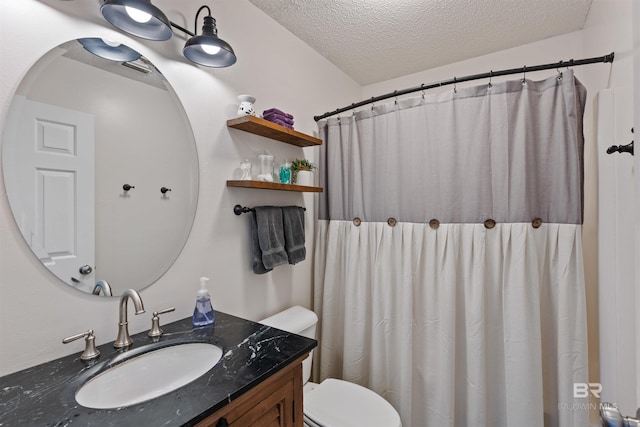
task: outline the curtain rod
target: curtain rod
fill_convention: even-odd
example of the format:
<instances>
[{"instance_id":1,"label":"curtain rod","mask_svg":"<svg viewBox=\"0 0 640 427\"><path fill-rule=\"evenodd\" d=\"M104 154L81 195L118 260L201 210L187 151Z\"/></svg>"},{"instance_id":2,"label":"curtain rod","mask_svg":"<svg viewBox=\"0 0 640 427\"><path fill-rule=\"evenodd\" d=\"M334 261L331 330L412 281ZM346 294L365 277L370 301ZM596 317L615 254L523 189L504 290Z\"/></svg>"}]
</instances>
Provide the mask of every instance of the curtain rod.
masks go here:
<instances>
[{"instance_id":1,"label":"curtain rod","mask_svg":"<svg viewBox=\"0 0 640 427\"><path fill-rule=\"evenodd\" d=\"M244 207L238 204L234 206L233 211L236 214L234 215L238 215L238 216L244 213L255 212L255 210L254 208ZM306 211L306 208L304 207L301 208L305 211Z\"/></svg>"},{"instance_id":2,"label":"curtain rod","mask_svg":"<svg viewBox=\"0 0 640 427\"><path fill-rule=\"evenodd\" d=\"M526 66L519 68L508 69L460 77L454 77L451 79L410 88L399 90L358 102L345 107L339 108L334 111L325 113L318 116L313 116L316 122L325 118L369 104L410 93L463 82L500 76L553 69L557 69L561 67L570 67L598 63L612 63L614 59L614 52L604 56L576 60L572 59L565 61L534 66Z\"/></svg>"}]
</instances>

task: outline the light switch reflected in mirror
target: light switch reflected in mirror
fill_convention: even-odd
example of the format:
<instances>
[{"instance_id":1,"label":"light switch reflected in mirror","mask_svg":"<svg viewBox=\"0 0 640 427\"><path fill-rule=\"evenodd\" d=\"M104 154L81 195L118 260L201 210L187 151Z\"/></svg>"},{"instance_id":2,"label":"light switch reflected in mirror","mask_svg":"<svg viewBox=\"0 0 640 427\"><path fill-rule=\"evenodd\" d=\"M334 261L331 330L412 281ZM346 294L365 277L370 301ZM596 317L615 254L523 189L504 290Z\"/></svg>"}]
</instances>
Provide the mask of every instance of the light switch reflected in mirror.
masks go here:
<instances>
[{"instance_id":1,"label":"light switch reflected in mirror","mask_svg":"<svg viewBox=\"0 0 640 427\"><path fill-rule=\"evenodd\" d=\"M76 39L54 48L37 61L22 80L11 103L3 136L3 170L6 189L16 224L34 254L50 272L68 285L90 294L96 292L96 283L107 282L114 297L129 288L140 290L159 279L178 257L189 235L196 210L198 190L198 161L194 137L183 107L169 83L150 61L143 56L128 62L110 60L91 53ZM158 187L180 188L165 199L158 198ZM135 183L135 191L123 191L123 183ZM107 294L104 285L97 289L99 295Z\"/></svg>"}]
</instances>

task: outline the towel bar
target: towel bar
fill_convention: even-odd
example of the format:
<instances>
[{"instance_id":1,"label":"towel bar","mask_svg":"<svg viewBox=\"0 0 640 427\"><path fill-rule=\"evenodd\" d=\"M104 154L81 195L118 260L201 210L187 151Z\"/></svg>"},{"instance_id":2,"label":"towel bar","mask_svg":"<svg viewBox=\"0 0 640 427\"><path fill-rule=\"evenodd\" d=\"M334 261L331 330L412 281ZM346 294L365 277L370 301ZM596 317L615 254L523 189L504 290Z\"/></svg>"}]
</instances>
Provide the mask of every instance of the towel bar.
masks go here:
<instances>
[{"instance_id":1,"label":"towel bar","mask_svg":"<svg viewBox=\"0 0 640 427\"><path fill-rule=\"evenodd\" d=\"M255 210L252 208L244 207L240 205L235 205L233 209L234 214L240 216L243 213L253 212ZM306 208L303 207L303 210L306 211Z\"/></svg>"}]
</instances>

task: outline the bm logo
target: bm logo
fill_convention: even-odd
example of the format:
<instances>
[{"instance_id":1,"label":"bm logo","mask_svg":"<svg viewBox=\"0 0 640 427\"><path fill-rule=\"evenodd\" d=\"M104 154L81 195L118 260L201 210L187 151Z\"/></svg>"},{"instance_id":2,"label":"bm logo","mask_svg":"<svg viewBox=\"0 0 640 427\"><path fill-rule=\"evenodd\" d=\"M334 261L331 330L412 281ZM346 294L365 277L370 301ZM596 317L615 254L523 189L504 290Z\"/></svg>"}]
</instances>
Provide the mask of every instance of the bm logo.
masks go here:
<instances>
[{"instance_id":1,"label":"bm logo","mask_svg":"<svg viewBox=\"0 0 640 427\"><path fill-rule=\"evenodd\" d=\"M573 383L573 398L588 398L590 394L596 398L600 398L600 394L602 391L603 386L599 383Z\"/></svg>"}]
</instances>

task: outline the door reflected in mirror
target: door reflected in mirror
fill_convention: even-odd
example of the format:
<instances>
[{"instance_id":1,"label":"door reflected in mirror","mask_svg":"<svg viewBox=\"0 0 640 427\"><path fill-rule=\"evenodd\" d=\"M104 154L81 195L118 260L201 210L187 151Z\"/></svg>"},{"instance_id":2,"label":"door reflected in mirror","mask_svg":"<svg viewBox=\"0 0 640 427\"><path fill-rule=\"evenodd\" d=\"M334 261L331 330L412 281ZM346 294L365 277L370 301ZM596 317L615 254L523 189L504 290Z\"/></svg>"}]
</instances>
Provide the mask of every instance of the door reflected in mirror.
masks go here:
<instances>
[{"instance_id":1,"label":"door reflected in mirror","mask_svg":"<svg viewBox=\"0 0 640 427\"><path fill-rule=\"evenodd\" d=\"M110 60L89 52L78 40L72 40L51 50L36 62L21 82L11 103L3 136L3 170L7 195L17 225L34 255L57 277L68 285L87 293L118 296L127 288L140 290L159 279L178 257L189 235L195 214L198 192L198 161L194 137L184 109L169 83L150 61L143 56L127 62Z\"/></svg>"}]
</instances>

